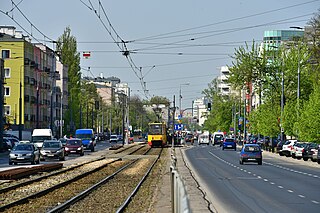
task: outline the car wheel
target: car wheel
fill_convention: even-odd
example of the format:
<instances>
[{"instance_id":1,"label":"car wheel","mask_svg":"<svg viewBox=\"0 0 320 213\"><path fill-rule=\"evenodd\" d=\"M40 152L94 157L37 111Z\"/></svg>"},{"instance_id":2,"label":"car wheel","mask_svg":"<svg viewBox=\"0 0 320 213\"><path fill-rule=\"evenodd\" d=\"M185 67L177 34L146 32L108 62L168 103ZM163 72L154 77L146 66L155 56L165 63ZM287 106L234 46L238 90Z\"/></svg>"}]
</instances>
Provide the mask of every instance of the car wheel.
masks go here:
<instances>
[{"instance_id":1,"label":"car wheel","mask_svg":"<svg viewBox=\"0 0 320 213\"><path fill-rule=\"evenodd\" d=\"M311 158L312 163L313 162L316 162L316 159Z\"/></svg>"},{"instance_id":2,"label":"car wheel","mask_svg":"<svg viewBox=\"0 0 320 213\"><path fill-rule=\"evenodd\" d=\"M9 161L9 165L12 165L14 163L11 161Z\"/></svg>"},{"instance_id":3,"label":"car wheel","mask_svg":"<svg viewBox=\"0 0 320 213\"><path fill-rule=\"evenodd\" d=\"M307 160L309 159L304 157L303 160L305 161L309 161Z\"/></svg>"},{"instance_id":4,"label":"car wheel","mask_svg":"<svg viewBox=\"0 0 320 213\"><path fill-rule=\"evenodd\" d=\"M243 165L243 161L240 160L239 162L242 166Z\"/></svg>"},{"instance_id":5,"label":"car wheel","mask_svg":"<svg viewBox=\"0 0 320 213\"><path fill-rule=\"evenodd\" d=\"M79 154L81 155L79 156L84 156L84 152L83 152Z\"/></svg>"},{"instance_id":6,"label":"car wheel","mask_svg":"<svg viewBox=\"0 0 320 213\"><path fill-rule=\"evenodd\" d=\"M281 152L278 153L280 154L278 155L283 156L283 153Z\"/></svg>"},{"instance_id":7,"label":"car wheel","mask_svg":"<svg viewBox=\"0 0 320 213\"><path fill-rule=\"evenodd\" d=\"M297 157L298 160L301 160L301 157Z\"/></svg>"},{"instance_id":8,"label":"car wheel","mask_svg":"<svg viewBox=\"0 0 320 213\"><path fill-rule=\"evenodd\" d=\"M317 163L320 164L320 160L317 160Z\"/></svg>"},{"instance_id":9,"label":"car wheel","mask_svg":"<svg viewBox=\"0 0 320 213\"><path fill-rule=\"evenodd\" d=\"M262 165L262 160L259 160L258 163L258 165Z\"/></svg>"},{"instance_id":10,"label":"car wheel","mask_svg":"<svg viewBox=\"0 0 320 213\"><path fill-rule=\"evenodd\" d=\"M34 158L31 162L32 166L33 165L36 163Z\"/></svg>"},{"instance_id":11,"label":"car wheel","mask_svg":"<svg viewBox=\"0 0 320 213\"><path fill-rule=\"evenodd\" d=\"M224 147L222 147L222 150L224 150Z\"/></svg>"}]
</instances>

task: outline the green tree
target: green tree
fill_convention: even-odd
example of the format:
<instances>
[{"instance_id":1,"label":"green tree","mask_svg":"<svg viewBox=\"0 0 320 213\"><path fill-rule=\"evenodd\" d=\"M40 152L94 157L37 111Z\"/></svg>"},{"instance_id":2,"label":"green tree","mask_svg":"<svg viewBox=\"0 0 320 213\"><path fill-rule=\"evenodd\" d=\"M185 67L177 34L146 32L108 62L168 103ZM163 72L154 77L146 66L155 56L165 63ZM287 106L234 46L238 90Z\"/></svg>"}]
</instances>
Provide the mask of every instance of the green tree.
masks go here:
<instances>
[{"instance_id":1,"label":"green tree","mask_svg":"<svg viewBox=\"0 0 320 213\"><path fill-rule=\"evenodd\" d=\"M298 127L299 131L299 139L305 141L314 141L319 142L320 138L320 89L319 85L314 85L314 90L312 94L310 95L310 99L306 102L303 108L302 113Z\"/></svg>"},{"instance_id":2,"label":"green tree","mask_svg":"<svg viewBox=\"0 0 320 213\"><path fill-rule=\"evenodd\" d=\"M73 97L77 97L80 92L80 82L81 78L80 67L80 56L77 50L77 42L75 37L71 35L71 30L68 26L62 35L58 38L57 45L57 51L60 56L61 61L63 64L68 66L68 92L69 96L68 100L69 110L65 114L65 125L70 125L70 118L73 118L77 126L79 123L79 117L74 114L70 117L70 112L75 113L80 111L79 106L80 106L79 99ZM68 129L70 130L70 126Z\"/></svg>"}]
</instances>

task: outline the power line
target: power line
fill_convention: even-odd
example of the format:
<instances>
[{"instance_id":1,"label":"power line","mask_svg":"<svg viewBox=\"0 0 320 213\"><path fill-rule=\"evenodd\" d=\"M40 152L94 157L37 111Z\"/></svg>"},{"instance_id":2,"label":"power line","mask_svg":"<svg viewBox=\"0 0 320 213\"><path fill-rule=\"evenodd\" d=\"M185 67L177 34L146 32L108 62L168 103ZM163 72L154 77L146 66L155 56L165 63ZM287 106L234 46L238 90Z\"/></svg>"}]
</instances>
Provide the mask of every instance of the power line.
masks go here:
<instances>
[{"instance_id":1,"label":"power line","mask_svg":"<svg viewBox=\"0 0 320 213\"><path fill-rule=\"evenodd\" d=\"M265 15L266 14L276 12L287 9L297 7L308 4L316 2L320 0L312 0L314 1L310 1L302 3L289 6L271 10L267 11L244 16L230 19L213 23L200 26L196 27L189 28L181 30L169 32L151 36L146 37L132 40L133 41L147 40L151 38L156 38L161 36L173 34L177 33L184 32L197 29L203 28L216 25L223 24L231 22L249 18L257 16Z\"/></svg>"}]
</instances>

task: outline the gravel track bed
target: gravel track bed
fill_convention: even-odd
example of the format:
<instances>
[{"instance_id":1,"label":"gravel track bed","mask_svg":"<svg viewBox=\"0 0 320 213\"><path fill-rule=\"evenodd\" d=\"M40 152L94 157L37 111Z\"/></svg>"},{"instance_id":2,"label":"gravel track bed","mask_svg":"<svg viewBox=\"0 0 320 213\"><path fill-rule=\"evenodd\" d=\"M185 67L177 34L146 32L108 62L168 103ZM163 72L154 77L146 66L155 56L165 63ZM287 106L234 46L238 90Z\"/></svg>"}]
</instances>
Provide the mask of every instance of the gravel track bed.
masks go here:
<instances>
[{"instance_id":1,"label":"gravel track bed","mask_svg":"<svg viewBox=\"0 0 320 213\"><path fill-rule=\"evenodd\" d=\"M69 212L76 213L80 212L91 213L97 213L101 212L106 213L111 212L115 212L133 190L144 175L152 163L153 163L154 159L141 159L129 168L123 171L117 175L103 186L99 188L81 201L76 204L72 206L64 212Z\"/></svg>"},{"instance_id":2,"label":"gravel track bed","mask_svg":"<svg viewBox=\"0 0 320 213\"><path fill-rule=\"evenodd\" d=\"M64 173L44 179L38 182L33 183L29 185L18 188L12 191L5 192L0 194L0 201L1 205L5 205L12 202L28 196L40 191L44 190L58 184L66 181L86 172L90 171L103 165L110 163L113 159L104 159L104 160L92 162L93 163L86 164L74 170L68 171Z\"/></svg>"},{"instance_id":3,"label":"gravel track bed","mask_svg":"<svg viewBox=\"0 0 320 213\"><path fill-rule=\"evenodd\" d=\"M167 163L167 162L170 158L167 149L164 149L158 161L137 193L127 207L124 212L129 213L145 212L154 213L155 211L156 196L159 190L158 186L164 175L168 172L166 167ZM158 151L157 149L158 153L159 155L159 149Z\"/></svg>"},{"instance_id":4,"label":"gravel track bed","mask_svg":"<svg viewBox=\"0 0 320 213\"><path fill-rule=\"evenodd\" d=\"M28 203L20 205L15 206L3 212L17 213L20 212L29 213L27 212L34 213L42 213L47 211L71 198L89 187L94 184L98 182L107 176L111 174L121 167L130 161L118 161L111 164L97 172L94 173L79 180L65 186L63 188L57 189L35 200L32 200Z\"/></svg>"}]
</instances>

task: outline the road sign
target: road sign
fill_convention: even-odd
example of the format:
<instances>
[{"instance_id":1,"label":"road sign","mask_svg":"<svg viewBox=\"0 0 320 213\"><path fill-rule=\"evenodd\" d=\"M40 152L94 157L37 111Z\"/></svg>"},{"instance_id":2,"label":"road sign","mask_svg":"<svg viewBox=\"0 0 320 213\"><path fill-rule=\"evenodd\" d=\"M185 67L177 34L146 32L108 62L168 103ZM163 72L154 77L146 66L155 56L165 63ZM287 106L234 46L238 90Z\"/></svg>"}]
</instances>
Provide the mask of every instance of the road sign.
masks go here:
<instances>
[{"instance_id":1,"label":"road sign","mask_svg":"<svg viewBox=\"0 0 320 213\"><path fill-rule=\"evenodd\" d=\"M174 130L178 130L178 131L183 129L183 124L175 124L174 129Z\"/></svg>"}]
</instances>

